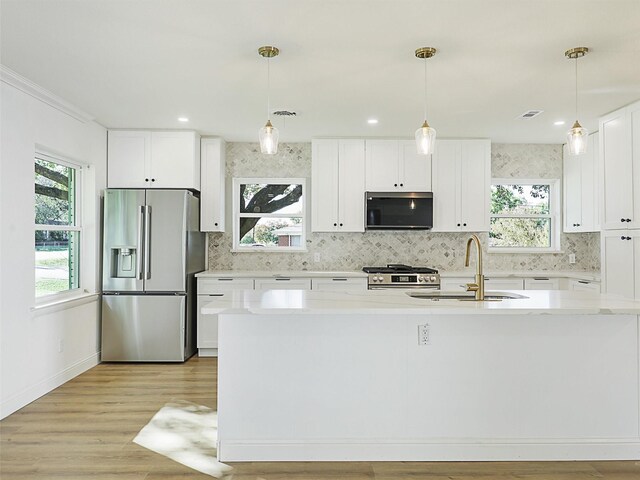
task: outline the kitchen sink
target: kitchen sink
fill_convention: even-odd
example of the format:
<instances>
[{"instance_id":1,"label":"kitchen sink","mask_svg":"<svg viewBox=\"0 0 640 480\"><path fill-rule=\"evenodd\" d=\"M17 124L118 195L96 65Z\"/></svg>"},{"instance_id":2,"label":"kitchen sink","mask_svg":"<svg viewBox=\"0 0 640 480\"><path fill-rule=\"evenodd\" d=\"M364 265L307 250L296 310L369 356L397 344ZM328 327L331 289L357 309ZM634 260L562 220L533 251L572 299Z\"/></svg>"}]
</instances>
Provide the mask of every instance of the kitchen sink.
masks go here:
<instances>
[{"instance_id":1,"label":"kitchen sink","mask_svg":"<svg viewBox=\"0 0 640 480\"><path fill-rule=\"evenodd\" d=\"M416 292L405 292L410 296L414 298L428 299L436 301L437 300L448 300L471 301L475 301L475 292L448 292L434 291L422 292L424 291ZM484 301L496 301L516 299L525 299L530 297L514 293L500 292L485 292Z\"/></svg>"}]
</instances>

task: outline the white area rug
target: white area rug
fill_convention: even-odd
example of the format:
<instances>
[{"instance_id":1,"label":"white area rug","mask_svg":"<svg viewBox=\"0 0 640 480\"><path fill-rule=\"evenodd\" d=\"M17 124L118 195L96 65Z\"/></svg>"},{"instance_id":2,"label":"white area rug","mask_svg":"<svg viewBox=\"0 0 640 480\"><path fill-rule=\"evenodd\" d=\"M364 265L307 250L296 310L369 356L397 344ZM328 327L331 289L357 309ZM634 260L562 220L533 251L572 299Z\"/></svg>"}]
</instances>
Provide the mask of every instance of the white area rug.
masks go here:
<instances>
[{"instance_id":1,"label":"white area rug","mask_svg":"<svg viewBox=\"0 0 640 480\"><path fill-rule=\"evenodd\" d=\"M219 478L231 471L232 467L217 461L216 443L217 439L217 412L207 407L184 401L167 404L157 412L151 420L139 433L132 442L169 458L197 471Z\"/></svg>"}]
</instances>

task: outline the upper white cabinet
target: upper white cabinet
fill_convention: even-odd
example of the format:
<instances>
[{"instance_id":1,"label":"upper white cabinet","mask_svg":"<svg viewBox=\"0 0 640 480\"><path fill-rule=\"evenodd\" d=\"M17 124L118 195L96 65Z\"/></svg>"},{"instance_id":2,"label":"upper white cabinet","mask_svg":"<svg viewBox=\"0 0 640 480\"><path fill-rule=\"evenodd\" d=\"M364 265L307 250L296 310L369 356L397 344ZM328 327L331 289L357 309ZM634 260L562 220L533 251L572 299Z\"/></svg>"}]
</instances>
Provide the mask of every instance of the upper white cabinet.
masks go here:
<instances>
[{"instance_id":1,"label":"upper white cabinet","mask_svg":"<svg viewBox=\"0 0 640 480\"><path fill-rule=\"evenodd\" d=\"M629 106L616 111L601 118L599 123L600 143L600 156L603 167L604 183L604 208L602 224L604 230L640 228L640 101Z\"/></svg>"},{"instance_id":2,"label":"upper white cabinet","mask_svg":"<svg viewBox=\"0 0 640 480\"><path fill-rule=\"evenodd\" d=\"M591 232L600 230L599 215L600 192L598 170L599 166L598 157L598 133L588 137L587 153L580 155L571 155L566 144L563 148L563 154L564 232Z\"/></svg>"},{"instance_id":3,"label":"upper white cabinet","mask_svg":"<svg viewBox=\"0 0 640 480\"><path fill-rule=\"evenodd\" d=\"M194 131L149 131L109 130L108 135L108 188L180 188L200 190L200 136Z\"/></svg>"},{"instance_id":4,"label":"upper white cabinet","mask_svg":"<svg viewBox=\"0 0 640 480\"><path fill-rule=\"evenodd\" d=\"M361 139L320 139L312 141L312 216L311 221L312 231L319 232L364 232L364 215L365 141Z\"/></svg>"},{"instance_id":5,"label":"upper white cabinet","mask_svg":"<svg viewBox=\"0 0 640 480\"><path fill-rule=\"evenodd\" d=\"M225 232L225 141L219 138L203 138L201 141L201 188L200 231Z\"/></svg>"},{"instance_id":6,"label":"upper white cabinet","mask_svg":"<svg viewBox=\"0 0 640 480\"><path fill-rule=\"evenodd\" d=\"M603 231L601 244L603 293L620 295L629 298L640 300L640 230L610 230Z\"/></svg>"},{"instance_id":7,"label":"upper white cabinet","mask_svg":"<svg viewBox=\"0 0 640 480\"><path fill-rule=\"evenodd\" d=\"M491 146L489 138L479 140L437 140L435 146L432 162L434 206L433 211L433 231L447 232L456 231L489 231L490 182L491 160Z\"/></svg>"},{"instance_id":8,"label":"upper white cabinet","mask_svg":"<svg viewBox=\"0 0 640 480\"><path fill-rule=\"evenodd\" d=\"M418 155L415 142L406 140L383 140L371 139L366 141L366 191L377 192L392 192L396 191L415 192L424 192L431 191L432 186L431 173L431 155Z\"/></svg>"}]
</instances>

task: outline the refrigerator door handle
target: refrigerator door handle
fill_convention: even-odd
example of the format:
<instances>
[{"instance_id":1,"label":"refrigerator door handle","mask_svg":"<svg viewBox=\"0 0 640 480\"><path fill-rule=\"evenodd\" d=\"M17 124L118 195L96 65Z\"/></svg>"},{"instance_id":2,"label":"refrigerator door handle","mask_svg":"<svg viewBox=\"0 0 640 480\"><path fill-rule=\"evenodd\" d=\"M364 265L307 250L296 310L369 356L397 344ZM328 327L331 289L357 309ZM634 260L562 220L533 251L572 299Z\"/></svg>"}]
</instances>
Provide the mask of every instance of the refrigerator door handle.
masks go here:
<instances>
[{"instance_id":1,"label":"refrigerator door handle","mask_svg":"<svg viewBox=\"0 0 640 480\"><path fill-rule=\"evenodd\" d=\"M144 232L144 249L145 279L151 279L150 256L150 247L151 225L151 206L147 205L143 208L145 209L144 219L145 223Z\"/></svg>"},{"instance_id":2,"label":"refrigerator door handle","mask_svg":"<svg viewBox=\"0 0 640 480\"><path fill-rule=\"evenodd\" d=\"M137 259L137 273L138 279L143 280L144 271L143 256L144 254L142 250L143 249L144 229L144 206L139 206L138 217L138 238L137 242L138 246Z\"/></svg>"}]
</instances>

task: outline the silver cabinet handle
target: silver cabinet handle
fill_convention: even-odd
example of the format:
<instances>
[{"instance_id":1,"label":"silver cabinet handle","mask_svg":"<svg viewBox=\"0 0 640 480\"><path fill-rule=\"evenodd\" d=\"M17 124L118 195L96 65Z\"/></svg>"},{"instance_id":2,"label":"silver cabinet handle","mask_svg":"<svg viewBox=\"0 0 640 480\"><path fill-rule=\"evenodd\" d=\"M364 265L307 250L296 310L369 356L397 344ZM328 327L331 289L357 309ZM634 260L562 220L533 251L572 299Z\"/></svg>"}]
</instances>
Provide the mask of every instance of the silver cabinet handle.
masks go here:
<instances>
[{"instance_id":1,"label":"silver cabinet handle","mask_svg":"<svg viewBox=\"0 0 640 480\"><path fill-rule=\"evenodd\" d=\"M143 244L144 240L144 206L139 206L138 217L138 229L137 250L136 254L137 256L137 275L139 280L142 280L144 277L143 268L144 268L143 264L144 248Z\"/></svg>"},{"instance_id":2,"label":"silver cabinet handle","mask_svg":"<svg viewBox=\"0 0 640 480\"><path fill-rule=\"evenodd\" d=\"M589 284L590 282L582 280L578 280L578 283L583 284Z\"/></svg>"},{"instance_id":3,"label":"silver cabinet handle","mask_svg":"<svg viewBox=\"0 0 640 480\"><path fill-rule=\"evenodd\" d=\"M145 207L145 213L144 217L145 223L144 233L145 243L144 247L145 267L146 280L151 278L150 257L150 251L151 217L151 206L146 205Z\"/></svg>"},{"instance_id":4,"label":"silver cabinet handle","mask_svg":"<svg viewBox=\"0 0 640 480\"><path fill-rule=\"evenodd\" d=\"M281 277L279 278L275 278L276 281L289 281L292 279L290 278L285 278Z\"/></svg>"},{"instance_id":5,"label":"silver cabinet handle","mask_svg":"<svg viewBox=\"0 0 640 480\"><path fill-rule=\"evenodd\" d=\"M347 278L332 278L332 281L347 281Z\"/></svg>"},{"instance_id":6,"label":"silver cabinet handle","mask_svg":"<svg viewBox=\"0 0 640 480\"><path fill-rule=\"evenodd\" d=\"M547 281L550 279L547 277L534 277L533 280L540 281Z\"/></svg>"},{"instance_id":7,"label":"silver cabinet handle","mask_svg":"<svg viewBox=\"0 0 640 480\"><path fill-rule=\"evenodd\" d=\"M231 278L219 278L216 280L221 281L232 281L235 279Z\"/></svg>"}]
</instances>

